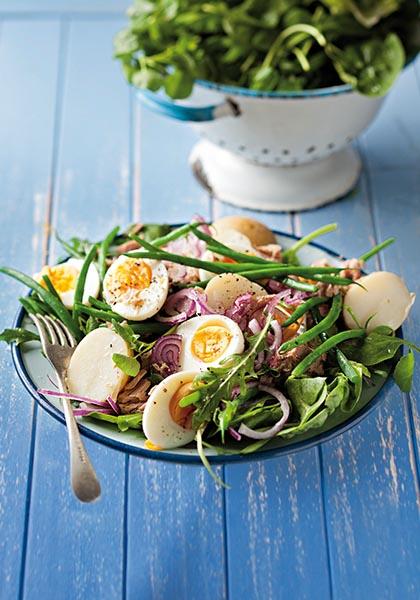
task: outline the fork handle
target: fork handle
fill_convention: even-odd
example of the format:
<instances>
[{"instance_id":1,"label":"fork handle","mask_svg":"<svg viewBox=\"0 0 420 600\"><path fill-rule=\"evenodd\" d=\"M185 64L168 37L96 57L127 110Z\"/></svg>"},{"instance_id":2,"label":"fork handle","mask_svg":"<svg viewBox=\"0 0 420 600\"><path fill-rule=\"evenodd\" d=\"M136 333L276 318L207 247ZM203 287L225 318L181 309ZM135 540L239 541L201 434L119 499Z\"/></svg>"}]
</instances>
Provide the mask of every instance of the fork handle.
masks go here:
<instances>
[{"instance_id":1,"label":"fork handle","mask_svg":"<svg viewBox=\"0 0 420 600\"><path fill-rule=\"evenodd\" d=\"M63 398L62 400L68 435L70 456L70 463L71 483L73 491L77 498L83 502L92 502L100 496L101 491L100 484L82 441L78 427L72 408L70 400ZM62 391L65 391L63 386L60 381Z\"/></svg>"}]
</instances>

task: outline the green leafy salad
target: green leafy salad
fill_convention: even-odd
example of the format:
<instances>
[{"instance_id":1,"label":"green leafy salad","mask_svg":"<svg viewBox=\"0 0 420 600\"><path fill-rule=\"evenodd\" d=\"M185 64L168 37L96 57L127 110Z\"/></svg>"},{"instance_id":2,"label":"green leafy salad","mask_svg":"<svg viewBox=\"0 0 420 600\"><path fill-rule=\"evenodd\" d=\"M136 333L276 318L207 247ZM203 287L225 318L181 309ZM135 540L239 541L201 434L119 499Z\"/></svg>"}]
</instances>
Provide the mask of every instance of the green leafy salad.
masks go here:
<instances>
[{"instance_id":1,"label":"green leafy salad","mask_svg":"<svg viewBox=\"0 0 420 600\"><path fill-rule=\"evenodd\" d=\"M344 83L367 96L381 96L387 92L408 60L416 55L420 47L419 4L417 0L232 0L212 2L205 0L136 0L128 12L129 25L117 35L114 42L114 56L120 60L125 77L136 87L153 91L164 89L167 95L175 99L186 98L191 94L195 80L204 80L262 91L296 91L327 87Z\"/></svg>"},{"instance_id":2,"label":"green leafy salad","mask_svg":"<svg viewBox=\"0 0 420 600\"><path fill-rule=\"evenodd\" d=\"M27 313L59 319L78 342L67 371L68 396L74 400L74 414L81 419L103 419L123 431L133 429L146 439L146 447L157 452L195 444L207 468L206 447L222 452L251 453L276 440L315 434L340 414L342 420L357 410L364 395L374 395L391 371L401 390L410 391L414 367L414 352L420 348L395 334L409 313L414 298L399 275L383 271L363 274L364 263L394 241L392 237L359 257L348 260L321 259L306 266L299 261L300 250L318 236L334 230L336 225L327 225L283 249L272 231L256 220L234 215L208 224L198 216L185 225L173 229L165 225L133 225L121 233L117 226L102 241L94 243L76 238L61 242L68 256L56 265L46 266L33 278L6 266L0 272L17 279L33 291L19 300ZM2 332L0 339L8 343L36 343L37 335L24 326ZM64 397L52 384L51 389L37 390L45 396ZM402 356L403 345L409 350Z\"/></svg>"}]
</instances>

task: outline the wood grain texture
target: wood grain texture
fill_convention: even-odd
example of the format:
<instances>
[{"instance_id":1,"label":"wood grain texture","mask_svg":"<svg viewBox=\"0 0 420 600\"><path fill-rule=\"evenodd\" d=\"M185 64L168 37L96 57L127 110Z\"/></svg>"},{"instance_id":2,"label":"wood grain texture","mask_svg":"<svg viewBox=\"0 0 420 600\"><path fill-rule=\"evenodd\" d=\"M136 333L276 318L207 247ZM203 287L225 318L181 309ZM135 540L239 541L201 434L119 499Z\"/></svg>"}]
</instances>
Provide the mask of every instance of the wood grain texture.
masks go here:
<instances>
[{"instance_id":1,"label":"wood grain texture","mask_svg":"<svg viewBox=\"0 0 420 600\"><path fill-rule=\"evenodd\" d=\"M42 261L44 236L43 227L49 191L49 179L52 156L52 145L59 31L58 23L42 23L36 31L30 23L0 23L0 65L1 97L0 124L0 225L2 233L0 237L0 262L31 273L36 270ZM36 411L30 398L21 385L13 368L9 349L2 344L0 350L0 532L0 599L5 600L18 598L22 557L25 541L26 519L28 514L27 489L30 478L31 451ZM2 276L0 284L0 330L11 325L17 308L17 297L25 292L20 284ZM23 40L29 40L40 52L28 54Z\"/></svg>"},{"instance_id":2,"label":"wood grain texture","mask_svg":"<svg viewBox=\"0 0 420 600\"><path fill-rule=\"evenodd\" d=\"M128 91L120 78L117 65L110 60L110 43L117 25L112 23L78 23L63 26L59 70L58 103L54 141L55 155L52 171L54 185L52 219L53 227L65 237L72 235L100 237L117 223L126 223L130 212L128 151L129 145ZM64 428L41 410L39 414L35 451L31 505L28 536L24 599L59 597L61 589L65 598L82 599L89 597L116 599L121 597L123 588L123 554L125 462L124 455L88 441L86 445L102 484L102 495L99 501L91 505L83 505L74 498L70 490L66 433ZM60 252L52 241L50 256L52 262ZM96 74L92 78L92 64Z\"/></svg>"},{"instance_id":3,"label":"wood grain texture","mask_svg":"<svg viewBox=\"0 0 420 600\"><path fill-rule=\"evenodd\" d=\"M379 409L351 431L319 448L279 459L218 469L232 488L226 492L216 488L203 469L127 457L88 441L87 446L102 482L103 496L97 504L85 507L74 500L69 487L65 430L42 411L35 411L13 372L7 349L0 348L0 379L2 410L0 414L0 599L44 597L171 600L243 598L257 599L415 599L420 583L417 560L419 552L418 483L420 422L418 374L410 397L391 388ZM31 273L37 269L48 252L52 261L60 252L44 222L51 223L66 237L74 234L99 238L114 225L136 219L173 222L188 220L196 211L207 218L240 212L259 218L274 228L304 233L327 222L338 221L341 231L324 239L327 244L346 255L358 255L377 240L395 234L399 241L381 257L381 265L402 274L413 291L418 286L419 210L420 63L406 70L373 126L361 139L365 171L355 192L343 200L300 216L245 212L208 198L193 179L186 160L195 137L190 128L140 109L134 94L129 92L116 63L111 60L113 34L124 23L117 18L125 3L93 0L88 3L45 0L36 4L21 0L2 2L0 14L8 18L0 24L0 84L2 89L0 119L0 187L1 261ZM0 326L10 325L20 287L10 281L0 287ZM420 311L416 306L405 327L406 336L418 341ZM37 52L26 51L28 42Z\"/></svg>"}]
</instances>

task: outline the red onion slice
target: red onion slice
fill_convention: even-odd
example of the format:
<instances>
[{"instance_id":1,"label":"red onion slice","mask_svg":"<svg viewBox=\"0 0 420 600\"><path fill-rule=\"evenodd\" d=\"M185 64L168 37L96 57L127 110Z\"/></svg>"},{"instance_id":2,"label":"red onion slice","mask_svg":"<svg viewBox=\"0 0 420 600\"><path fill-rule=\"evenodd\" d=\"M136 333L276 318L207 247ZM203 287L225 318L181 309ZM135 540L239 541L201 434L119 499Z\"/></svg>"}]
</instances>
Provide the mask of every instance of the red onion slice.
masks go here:
<instances>
[{"instance_id":1,"label":"red onion slice","mask_svg":"<svg viewBox=\"0 0 420 600\"><path fill-rule=\"evenodd\" d=\"M231 436L233 438L237 441L241 441L242 437L233 427L228 427L228 432Z\"/></svg>"},{"instance_id":2,"label":"red onion slice","mask_svg":"<svg viewBox=\"0 0 420 600\"><path fill-rule=\"evenodd\" d=\"M257 431L250 428L242 423L238 429L238 433L252 439L270 439L280 432L290 415L290 407L287 398L278 390L272 387L260 385L258 389L263 392L268 393L278 400L283 412L281 419L274 425L270 428L264 431Z\"/></svg>"},{"instance_id":3,"label":"red onion slice","mask_svg":"<svg viewBox=\"0 0 420 600\"><path fill-rule=\"evenodd\" d=\"M182 336L178 334L170 334L161 337L157 340L153 348L151 356L151 362L160 366L166 365L167 369L165 369L168 375L179 371L181 367L180 361L180 357L182 345Z\"/></svg>"},{"instance_id":4,"label":"red onion slice","mask_svg":"<svg viewBox=\"0 0 420 600\"><path fill-rule=\"evenodd\" d=\"M98 406L104 408L109 408L109 403L105 401L101 401L87 397L73 394L59 391L43 389L38 389L37 392L45 396L51 396L59 398L65 398L81 402L85 402L87 404Z\"/></svg>"},{"instance_id":5,"label":"red onion slice","mask_svg":"<svg viewBox=\"0 0 420 600\"><path fill-rule=\"evenodd\" d=\"M116 415L120 414L120 409L118 405L113 399L111 395L108 395L106 399L108 403L109 404Z\"/></svg>"},{"instance_id":6,"label":"red onion slice","mask_svg":"<svg viewBox=\"0 0 420 600\"><path fill-rule=\"evenodd\" d=\"M207 305L207 298L205 293L200 289L191 288L178 291L168 297L162 309L168 316L157 315L156 320L172 324L179 324L191 317L198 315L216 314L218 313Z\"/></svg>"},{"instance_id":7,"label":"red onion slice","mask_svg":"<svg viewBox=\"0 0 420 600\"><path fill-rule=\"evenodd\" d=\"M274 333L273 340L269 348L270 351L274 351L278 349L280 347L282 340L282 329L279 323L274 319L270 322L270 326Z\"/></svg>"},{"instance_id":8,"label":"red onion slice","mask_svg":"<svg viewBox=\"0 0 420 600\"><path fill-rule=\"evenodd\" d=\"M255 335L261 332L261 328L262 329L260 324L256 318L252 318L248 324L248 327L253 334Z\"/></svg>"}]
</instances>

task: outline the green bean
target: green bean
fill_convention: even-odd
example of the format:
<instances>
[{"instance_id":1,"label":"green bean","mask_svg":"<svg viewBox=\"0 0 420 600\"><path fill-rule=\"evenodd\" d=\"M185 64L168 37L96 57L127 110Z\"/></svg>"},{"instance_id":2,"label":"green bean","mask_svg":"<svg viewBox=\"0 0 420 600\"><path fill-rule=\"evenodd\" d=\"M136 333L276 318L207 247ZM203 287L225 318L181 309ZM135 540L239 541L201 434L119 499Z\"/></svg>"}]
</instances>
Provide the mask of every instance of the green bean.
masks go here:
<instances>
[{"instance_id":1,"label":"green bean","mask_svg":"<svg viewBox=\"0 0 420 600\"><path fill-rule=\"evenodd\" d=\"M363 254L359 257L359 260L365 262L382 250L389 246L390 245L395 242L395 237L390 237L392 238L389 238L383 242L375 246L370 250Z\"/></svg>"},{"instance_id":2,"label":"green bean","mask_svg":"<svg viewBox=\"0 0 420 600\"><path fill-rule=\"evenodd\" d=\"M118 234L120 228L117 226L113 229L112 229L101 243L99 247L98 261L99 267L99 274L102 282L103 281L107 269L106 260L108 254L109 248L115 239Z\"/></svg>"},{"instance_id":3,"label":"green bean","mask_svg":"<svg viewBox=\"0 0 420 600\"><path fill-rule=\"evenodd\" d=\"M300 281L287 277L282 280L282 283L288 287L301 291L305 291L308 292L313 293L318 291L318 286L308 283Z\"/></svg>"},{"instance_id":4,"label":"green bean","mask_svg":"<svg viewBox=\"0 0 420 600\"><path fill-rule=\"evenodd\" d=\"M261 257L249 255L248 254L235 251L212 237L198 230L195 230L194 233L197 237L208 244L208 249L215 253L235 259L236 259L240 262L241 261L250 262L258 264L278 264L272 261L269 261Z\"/></svg>"},{"instance_id":5,"label":"green bean","mask_svg":"<svg viewBox=\"0 0 420 600\"><path fill-rule=\"evenodd\" d=\"M344 374L350 381L351 383L356 384L359 377L356 371L349 361L345 355L339 348L335 348L335 351L338 364L341 370Z\"/></svg>"},{"instance_id":6,"label":"green bean","mask_svg":"<svg viewBox=\"0 0 420 600\"><path fill-rule=\"evenodd\" d=\"M169 332L167 331L173 327L169 323L150 322L144 322L134 323L130 322L129 326L135 333L140 334L158 334L158 335Z\"/></svg>"},{"instance_id":7,"label":"green bean","mask_svg":"<svg viewBox=\"0 0 420 600\"><path fill-rule=\"evenodd\" d=\"M221 266L224 266L233 271L231 272L245 273L249 272L255 275L256 273L261 274L261 277L268 277L278 275L300 275L308 278L317 276L321 277L328 276L332 273L336 273L340 270L335 267L314 267L278 264L264 265L237 263L226 263L218 261L215 261L210 264ZM340 280L346 280L343 278L337 278Z\"/></svg>"},{"instance_id":8,"label":"green bean","mask_svg":"<svg viewBox=\"0 0 420 600\"><path fill-rule=\"evenodd\" d=\"M108 311L102 310L85 305L81 303L75 303L74 306L75 310L79 313L81 313L109 322L113 320L120 322L126 320L121 316L111 310Z\"/></svg>"},{"instance_id":9,"label":"green bean","mask_svg":"<svg viewBox=\"0 0 420 600\"><path fill-rule=\"evenodd\" d=\"M342 351L338 348L333 348L330 352L334 351L334 355L341 370L348 379L354 384L355 384L358 379L358 374ZM319 323L322 319L320 314L318 308L314 308L311 312L316 323ZM324 342L328 340L330 336L324 331L319 336L322 342Z\"/></svg>"},{"instance_id":10,"label":"green bean","mask_svg":"<svg viewBox=\"0 0 420 600\"><path fill-rule=\"evenodd\" d=\"M366 334L366 329L354 329L352 330L344 331L334 335L318 346L297 365L292 371L291 376L296 377L303 375L310 366L323 354L346 340L362 337Z\"/></svg>"},{"instance_id":11,"label":"green bean","mask_svg":"<svg viewBox=\"0 0 420 600\"><path fill-rule=\"evenodd\" d=\"M78 278L74 295L74 306L83 302L83 296L86 279L89 267L97 253L97 246L93 245L90 249L84 261ZM73 312L73 318L75 318L77 314L77 311L74 307Z\"/></svg>"},{"instance_id":12,"label":"green bean","mask_svg":"<svg viewBox=\"0 0 420 600\"><path fill-rule=\"evenodd\" d=\"M164 236L157 238L152 242L154 247L159 248L165 245L170 242L180 238L186 235L191 232L193 232L200 226L207 223L195 222L193 223L186 224L178 228L173 230ZM135 240L134 236L129 236L134 238Z\"/></svg>"},{"instance_id":13,"label":"green bean","mask_svg":"<svg viewBox=\"0 0 420 600\"><path fill-rule=\"evenodd\" d=\"M313 280L335 285L342 285L346 286L354 283L353 279L333 276L326 274L314 274L312 277Z\"/></svg>"},{"instance_id":14,"label":"green bean","mask_svg":"<svg viewBox=\"0 0 420 600\"><path fill-rule=\"evenodd\" d=\"M29 296L27 297L19 298L19 301L24 308L28 314L48 314L48 311L45 309L44 304L38 301L34 298Z\"/></svg>"},{"instance_id":15,"label":"green bean","mask_svg":"<svg viewBox=\"0 0 420 600\"><path fill-rule=\"evenodd\" d=\"M61 302L63 302L62 301L59 295L53 285L50 279L47 275L43 275L42 278L48 290Z\"/></svg>"},{"instance_id":16,"label":"green bean","mask_svg":"<svg viewBox=\"0 0 420 600\"><path fill-rule=\"evenodd\" d=\"M81 337L81 333L76 323L65 308L62 303L57 300L57 298L33 279L17 270L1 266L0 271L1 272L17 280L35 291L40 297L49 307L52 311L68 328L78 341Z\"/></svg>"},{"instance_id":17,"label":"green bean","mask_svg":"<svg viewBox=\"0 0 420 600\"><path fill-rule=\"evenodd\" d=\"M308 299L303 303L295 309L291 316L282 323L282 327L287 327L297 321L301 317L309 310L318 305L324 303L328 301L328 298L323 296L317 296Z\"/></svg>"},{"instance_id":18,"label":"green bean","mask_svg":"<svg viewBox=\"0 0 420 600\"><path fill-rule=\"evenodd\" d=\"M313 327L300 335L282 344L279 349L280 352L286 352L301 345L309 342L316 338L321 333L328 330L336 321L341 314L342 304L342 298L340 294L337 294L333 299L330 311L324 319L323 319Z\"/></svg>"},{"instance_id":19,"label":"green bean","mask_svg":"<svg viewBox=\"0 0 420 600\"><path fill-rule=\"evenodd\" d=\"M286 258L290 256L295 256L298 251L303 247L318 237L327 233L335 231L337 228L337 223L332 223L324 226L314 231L303 237L294 244L284 252L283 256Z\"/></svg>"},{"instance_id":20,"label":"green bean","mask_svg":"<svg viewBox=\"0 0 420 600\"><path fill-rule=\"evenodd\" d=\"M128 253L125 255L134 258L146 258L160 260L165 260L205 270L219 274L226 272L230 269L225 266L230 267L223 262L223 267L220 267L211 262L203 261L193 258L178 255L167 252L153 251L147 252L134 252Z\"/></svg>"},{"instance_id":21,"label":"green bean","mask_svg":"<svg viewBox=\"0 0 420 600\"><path fill-rule=\"evenodd\" d=\"M102 310L111 311L112 313L112 308L105 302L97 299L91 296L90 295L88 299L89 305Z\"/></svg>"}]
</instances>

